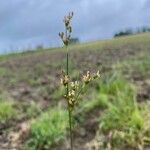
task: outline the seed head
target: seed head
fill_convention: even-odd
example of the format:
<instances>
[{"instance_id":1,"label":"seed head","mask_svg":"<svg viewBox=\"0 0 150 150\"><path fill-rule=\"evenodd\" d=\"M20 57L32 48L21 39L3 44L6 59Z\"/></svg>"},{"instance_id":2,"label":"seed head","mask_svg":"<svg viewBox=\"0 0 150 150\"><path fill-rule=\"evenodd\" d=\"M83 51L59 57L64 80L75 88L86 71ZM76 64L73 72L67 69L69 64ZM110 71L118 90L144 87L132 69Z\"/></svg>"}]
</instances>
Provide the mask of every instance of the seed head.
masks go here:
<instances>
[{"instance_id":1,"label":"seed head","mask_svg":"<svg viewBox=\"0 0 150 150\"><path fill-rule=\"evenodd\" d=\"M68 96L69 98L73 98L75 96L75 92L76 91L73 90L69 91Z\"/></svg>"},{"instance_id":2,"label":"seed head","mask_svg":"<svg viewBox=\"0 0 150 150\"><path fill-rule=\"evenodd\" d=\"M101 78L100 77L100 71L96 71L98 72L93 74L93 79Z\"/></svg>"},{"instance_id":3,"label":"seed head","mask_svg":"<svg viewBox=\"0 0 150 150\"><path fill-rule=\"evenodd\" d=\"M93 73L93 75L91 75L90 71L87 71L86 75L85 76L84 74L82 79L85 84L87 84L91 81L100 77L100 72L98 70L97 73Z\"/></svg>"},{"instance_id":4,"label":"seed head","mask_svg":"<svg viewBox=\"0 0 150 150\"><path fill-rule=\"evenodd\" d=\"M59 32L59 35L62 40L64 37L64 32Z\"/></svg>"},{"instance_id":5,"label":"seed head","mask_svg":"<svg viewBox=\"0 0 150 150\"><path fill-rule=\"evenodd\" d=\"M85 84L88 84L92 79L90 71L87 71L87 72L85 76L84 74L82 79Z\"/></svg>"},{"instance_id":6,"label":"seed head","mask_svg":"<svg viewBox=\"0 0 150 150\"><path fill-rule=\"evenodd\" d=\"M68 104L70 110L72 111L74 109L75 105L76 104L81 93L83 88L85 87L85 84L87 84L93 80L98 78L100 77L100 73L98 70L96 73L92 73L89 71L87 71L85 75L83 75L81 80L73 81L71 79L65 72L62 72L63 77L61 79L61 83L64 87L65 85L66 93L65 92L64 97L66 100ZM60 38L65 46L69 46L68 45L70 42L72 30L71 21L73 16L73 12L70 12L69 14L65 16L63 20L64 24L65 30L64 32L60 32L59 35Z\"/></svg>"},{"instance_id":7,"label":"seed head","mask_svg":"<svg viewBox=\"0 0 150 150\"><path fill-rule=\"evenodd\" d=\"M73 16L73 12L71 12L66 16L65 16L63 21L65 26L65 35L64 32L59 33L59 35L61 39L64 44L64 45L68 46L71 36L72 30L71 24L71 20Z\"/></svg>"},{"instance_id":8,"label":"seed head","mask_svg":"<svg viewBox=\"0 0 150 150\"><path fill-rule=\"evenodd\" d=\"M100 77L100 71L98 69L97 74L96 72L97 77Z\"/></svg>"},{"instance_id":9,"label":"seed head","mask_svg":"<svg viewBox=\"0 0 150 150\"><path fill-rule=\"evenodd\" d=\"M69 43L69 38L64 37L62 40L65 46L66 44L66 47Z\"/></svg>"},{"instance_id":10,"label":"seed head","mask_svg":"<svg viewBox=\"0 0 150 150\"><path fill-rule=\"evenodd\" d=\"M71 82L70 85L71 86L73 90L78 90L79 86L79 81L74 81L76 82Z\"/></svg>"},{"instance_id":11,"label":"seed head","mask_svg":"<svg viewBox=\"0 0 150 150\"><path fill-rule=\"evenodd\" d=\"M70 26L68 26L67 29L70 34L72 31L72 27Z\"/></svg>"},{"instance_id":12,"label":"seed head","mask_svg":"<svg viewBox=\"0 0 150 150\"><path fill-rule=\"evenodd\" d=\"M64 75L62 79L61 77L61 85L62 83L65 87L69 82L69 76L68 75Z\"/></svg>"}]
</instances>

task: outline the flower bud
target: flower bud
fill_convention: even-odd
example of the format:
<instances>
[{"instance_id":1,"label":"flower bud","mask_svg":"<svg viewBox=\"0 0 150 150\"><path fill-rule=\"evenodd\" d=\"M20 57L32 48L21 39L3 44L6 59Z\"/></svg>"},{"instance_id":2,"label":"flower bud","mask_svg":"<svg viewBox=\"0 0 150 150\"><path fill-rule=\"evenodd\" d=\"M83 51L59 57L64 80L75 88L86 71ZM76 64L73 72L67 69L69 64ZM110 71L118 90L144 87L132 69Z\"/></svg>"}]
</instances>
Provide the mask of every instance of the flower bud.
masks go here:
<instances>
[{"instance_id":1,"label":"flower bud","mask_svg":"<svg viewBox=\"0 0 150 150\"><path fill-rule=\"evenodd\" d=\"M69 82L69 77L70 76L66 75L62 78L61 79L61 85L62 83L65 87Z\"/></svg>"},{"instance_id":2,"label":"flower bud","mask_svg":"<svg viewBox=\"0 0 150 150\"><path fill-rule=\"evenodd\" d=\"M88 84L92 79L90 72L91 71L87 71L86 75L85 76L84 74L82 79L84 83L85 81L85 84Z\"/></svg>"}]
</instances>

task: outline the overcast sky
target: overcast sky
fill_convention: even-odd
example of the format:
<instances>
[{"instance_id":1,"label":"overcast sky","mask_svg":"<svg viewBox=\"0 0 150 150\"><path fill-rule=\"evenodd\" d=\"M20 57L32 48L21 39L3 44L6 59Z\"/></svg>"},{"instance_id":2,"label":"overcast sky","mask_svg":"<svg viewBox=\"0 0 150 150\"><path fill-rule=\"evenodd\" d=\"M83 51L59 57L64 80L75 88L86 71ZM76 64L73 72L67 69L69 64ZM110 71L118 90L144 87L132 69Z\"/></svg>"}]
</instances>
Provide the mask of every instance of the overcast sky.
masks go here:
<instances>
[{"instance_id":1,"label":"overcast sky","mask_svg":"<svg viewBox=\"0 0 150 150\"><path fill-rule=\"evenodd\" d=\"M58 31L63 31L63 27L62 20L64 15L69 11L74 11L73 26L73 37L78 37L82 41L87 41L100 39L107 38L111 38L116 31L123 29L132 27L132 28L144 26L150 26L150 0L0 0L0 52L5 52L9 50L22 49L31 48L36 46L42 44L49 47L59 45L61 42L58 36Z\"/></svg>"}]
</instances>

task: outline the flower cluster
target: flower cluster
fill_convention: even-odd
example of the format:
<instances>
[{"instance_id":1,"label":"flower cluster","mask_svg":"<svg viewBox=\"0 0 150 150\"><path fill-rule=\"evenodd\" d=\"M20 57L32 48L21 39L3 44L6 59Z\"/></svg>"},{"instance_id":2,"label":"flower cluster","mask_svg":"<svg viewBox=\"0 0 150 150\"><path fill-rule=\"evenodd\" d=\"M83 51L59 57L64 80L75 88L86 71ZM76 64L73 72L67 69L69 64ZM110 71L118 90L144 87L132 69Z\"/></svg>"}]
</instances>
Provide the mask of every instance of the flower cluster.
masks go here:
<instances>
[{"instance_id":1,"label":"flower cluster","mask_svg":"<svg viewBox=\"0 0 150 150\"><path fill-rule=\"evenodd\" d=\"M100 76L99 70L97 73L95 73L91 74L90 71L87 71L85 75L82 76L81 80L77 81L72 81L68 75L63 74L62 78L61 79L61 84L67 89L68 87L68 92L66 92L66 94L64 96L67 101L68 104L70 109L72 110L77 102L79 95L80 97L81 92L85 86L86 85L95 79L99 78Z\"/></svg>"},{"instance_id":2,"label":"flower cluster","mask_svg":"<svg viewBox=\"0 0 150 150\"><path fill-rule=\"evenodd\" d=\"M83 83L84 81L86 85L87 84L91 81L100 77L100 72L98 70L97 73L95 73L91 74L90 71L87 71L86 75L83 75L83 79L82 77Z\"/></svg>"},{"instance_id":3,"label":"flower cluster","mask_svg":"<svg viewBox=\"0 0 150 150\"><path fill-rule=\"evenodd\" d=\"M59 35L65 46L68 46L71 36L72 28L70 24L71 24L71 20L73 16L73 12L71 12L67 15L69 16L65 16L63 21L65 26L65 34L64 32L60 32Z\"/></svg>"},{"instance_id":4,"label":"flower cluster","mask_svg":"<svg viewBox=\"0 0 150 150\"><path fill-rule=\"evenodd\" d=\"M67 86L69 84L69 80L70 80L68 75L63 75L63 78L61 78L61 84L64 84L62 85Z\"/></svg>"},{"instance_id":5,"label":"flower cluster","mask_svg":"<svg viewBox=\"0 0 150 150\"><path fill-rule=\"evenodd\" d=\"M63 77L61 79L61 84L65 87L67 92L66 93L64 96L67 101L67 102L69 106L70 109L71 107L71 109L75 106L76 100L75 101L79 88L79 82L77 81L71 81L70 77L67 75L63 75Z\"/></svg>"},{"instance_id":6,"label":"flower cluster","mask_svg":"<svg viewBox=\"0 0 150 150\"><path fill-rule=\"evenodd\" d=\"M79 82L77 81L73 81L75 82L70 82L69 86L70 84L70 88L67 94L64 95L71 109L74 108L75 104L77 103L77 99L76 98L79 92L78 89L79 91Z\"/></svg>"}]
</instances>

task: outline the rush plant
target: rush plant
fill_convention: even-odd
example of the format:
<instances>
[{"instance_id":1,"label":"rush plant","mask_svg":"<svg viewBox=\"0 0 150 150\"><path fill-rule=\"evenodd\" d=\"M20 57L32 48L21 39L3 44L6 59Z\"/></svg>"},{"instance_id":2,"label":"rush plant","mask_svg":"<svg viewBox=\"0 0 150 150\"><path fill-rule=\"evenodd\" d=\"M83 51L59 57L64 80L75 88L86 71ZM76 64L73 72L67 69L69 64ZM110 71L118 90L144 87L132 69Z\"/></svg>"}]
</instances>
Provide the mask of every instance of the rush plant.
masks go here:
<instances>
[{"instance_id":1,"label":"rush plant","mask_svg":"<svg viewBox=\"0 0 150 150\"><path fill-rule=\"evenodd\" d=\"M73 150L73 143L72 126L72 114L76 104L77 104L79 97L82 92L83 88L93 80L99 78L100 76L100 74L98 70L97 73L92 73L89 71L87 71L85 75L82 75L80 79L75 81L71 79L69 69L69 52L68 47L70 42L72 30L71 21L73 17L73 12L71 12L66 16L65 16L63 21L65 29L65 32L60 32L59 35L66 49L66 70L62 72L61 84L65 87L66 93L65 91L64 98L66 99L68 110L69 123L70 141L70 149Z\"/></svg>"}]
</instances>

